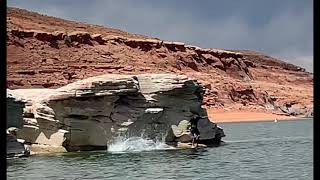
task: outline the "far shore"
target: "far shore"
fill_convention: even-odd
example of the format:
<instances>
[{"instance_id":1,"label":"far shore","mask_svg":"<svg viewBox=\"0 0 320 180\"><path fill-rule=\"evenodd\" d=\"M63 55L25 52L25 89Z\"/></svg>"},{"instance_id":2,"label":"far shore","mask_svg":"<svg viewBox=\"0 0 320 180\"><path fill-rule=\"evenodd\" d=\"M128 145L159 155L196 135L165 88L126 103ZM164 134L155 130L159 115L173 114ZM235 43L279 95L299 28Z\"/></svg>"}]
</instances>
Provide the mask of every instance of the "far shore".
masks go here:
<instances>
[{"instance_id":1,"label":"far shore","mask_svg":"<svg viewBox=\"0 0 320 180\"><path fill-rule=\"evenodd\" d=\"M224 123L245 122L249 122L276 121L284 121L302 119L302 117L290 116L280 115L274 114L270 112L264 112L244 111L220 111L212 109L208 109L208 116L211 121L215 123Z\"/></svg>"}]
</instances>

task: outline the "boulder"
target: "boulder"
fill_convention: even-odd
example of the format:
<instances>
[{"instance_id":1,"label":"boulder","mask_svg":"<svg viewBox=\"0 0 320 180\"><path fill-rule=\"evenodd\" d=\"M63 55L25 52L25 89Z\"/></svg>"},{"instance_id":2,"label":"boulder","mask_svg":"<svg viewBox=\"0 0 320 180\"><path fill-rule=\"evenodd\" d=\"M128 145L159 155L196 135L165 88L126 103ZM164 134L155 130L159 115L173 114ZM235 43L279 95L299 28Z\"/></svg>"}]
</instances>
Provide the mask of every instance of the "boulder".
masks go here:
<instances>
[{"instance_id":1,"label":"boulder","mask_svg":"<svg viewBox=\"0 0 320 180\"><path fill-rule=\"evenodd\" d=\"M301 104L299 104L295 102L288 102L290 103L285 103L281 106L279 106L279 109L284 113L291 116L297 116L312 117L313 115L313 107L309 108Z\"/></svg>"},{"instance_id":2,"label":"boulder","mask_svg":"<svg viewBox=\"0 0 320 180\"><path fill-rule=\"evenodd\" d=\"M173 125L171 126L173 134L174 134L174 136L178 142L183 142L181 143L190 142L192 139L192 134L190 133L189 126L189 121L185 120L183 120L177 125L179 126Z\"/></svg>"},{"instance_id":3,"label":"boulder","mask_svg":"<svg viewBox=\"0 0 320 180\"><path fill-rule=\"evenodd\" d=\"M93 77L72 83L63 87L56 89L38 89L33 92L29 89L24 89L14 90L14 94L22 96L30 103L24 108L24 127L18 132L18 137L24 139L29 143L38 146L42 148L33 148L39 150L54 148L63 151L74 151L83 150L106 149L113 139L119 135L127 137L140 136L150 139L164 141L168 144L174 142L186 142L191 139L184 139L178 135L177 130L172 133L172 127L178 127L185 130L185 121L191 118L194 113L198 113L203 116L206 116L206 110L201 107L204 92L203 88L198 82L183 75L158 74L123 75L109 74ZM223 130L219 128L207 118L199 120L199 128L201 135L201 140L207 143L218 142L224 135Z\"/></svg>"},{"instance_id":4,"label":"boulder","mask_svg":"<svg viewBox=\"0 0 320 180\"><path fill-rule=\"evenodd\" d=\"M6 148L7 154L7 158L18 157L22 157L29 156L30 154L30 152L27 146L24 144L24 140L18 139L13 135L8 133L7 134L7 144Z\"/></svg>"}]
</instances>

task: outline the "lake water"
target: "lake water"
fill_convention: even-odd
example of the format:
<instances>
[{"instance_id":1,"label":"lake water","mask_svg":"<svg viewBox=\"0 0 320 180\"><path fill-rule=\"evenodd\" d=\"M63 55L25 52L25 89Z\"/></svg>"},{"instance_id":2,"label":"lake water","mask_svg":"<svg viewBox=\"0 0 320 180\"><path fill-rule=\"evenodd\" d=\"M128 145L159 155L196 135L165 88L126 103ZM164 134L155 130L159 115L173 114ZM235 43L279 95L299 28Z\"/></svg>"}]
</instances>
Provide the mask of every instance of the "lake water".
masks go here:
<instances>
[{"instance_id":1,"label":"lake water","mask_svg":"<svg viewBox=\"0 0 320 180\"><path fill-rule=\"evenodd\" d=\"M185 180L192 179L267 179L294 179L309 180L313 179L313 122L311 118L306 120L269 122L237 123L219 124L224 130L227 136L223 139L226 143L225 145L218 147L199 150L180 150L169 148L165 145L161 143L155 143L139 138L132 138L128 140L121 140L112 146L109 151L66 153L54 155L49 155L33 156L28 158L7 160L7 178L10 179L81 179L123 179L127 180L136 179L181 179Z\"/></svg>"}]
</instances>

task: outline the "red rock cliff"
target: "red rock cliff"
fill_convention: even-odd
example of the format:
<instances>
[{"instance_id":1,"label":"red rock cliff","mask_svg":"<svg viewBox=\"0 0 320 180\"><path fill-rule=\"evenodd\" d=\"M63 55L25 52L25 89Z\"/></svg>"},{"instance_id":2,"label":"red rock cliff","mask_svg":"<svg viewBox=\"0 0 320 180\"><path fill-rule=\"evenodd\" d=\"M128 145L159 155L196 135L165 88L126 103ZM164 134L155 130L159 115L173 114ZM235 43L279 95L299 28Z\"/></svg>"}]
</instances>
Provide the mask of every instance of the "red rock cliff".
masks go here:
<instances>
[{"instance_id":1,"label":"red rock cliff","mask_svg":"<svg viewBox=\"0 0 320 180\"><path fill-rule=\"evenodd\" d=\"M7 8L7 87L11 89L24 88L53 88L60 87L78 80L108 73L126 74L153 73L166 73L183 74L199 80L206 88L206 92L203 104L210 109L226 108L231 109L247 109L257 111L269 111L294 115L305 115L313 112L313 74L307 72L302 68L253 51L240 51L216 49L205 49L178 42L163 41L159 39L129 33L115 29L65 20L42 15L17 8Z\"/></svg>"}]
</instances>

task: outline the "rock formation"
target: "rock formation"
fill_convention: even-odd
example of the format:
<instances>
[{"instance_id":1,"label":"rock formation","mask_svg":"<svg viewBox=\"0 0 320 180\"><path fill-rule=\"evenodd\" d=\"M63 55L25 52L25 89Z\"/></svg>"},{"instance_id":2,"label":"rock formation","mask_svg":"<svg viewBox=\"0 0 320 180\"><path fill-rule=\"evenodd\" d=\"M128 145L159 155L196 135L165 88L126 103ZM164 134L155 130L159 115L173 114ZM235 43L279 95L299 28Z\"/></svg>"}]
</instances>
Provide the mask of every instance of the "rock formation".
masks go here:
<instances>
[{"instance_id":1,"label":"rock formation","mask_svg":"<svg viewBox=\"0 0 320 180\"><path fill-rule=\"evenodd\" d=\"M123 74L160 73L170 73L184 75L196 79L204 85L205 91L203 103L209 111L213 110L228 109L236 111L240 109L252 111L264 111L299 116L312 115L313 105L313 74L306 71L302 68L253 51L227 50L197 47L180 42L172 42L150 37L125 32L120 30L99 26L80 23L42 15L17 8L8 8L7 13L7 87L11 89L26 88L58 88L79 80L108 73ZM282 108L288 104L296 103L302 109L292 113Z\"/></svg>"},{"instance_id":2,"label":"rock formation","mask_svg":"<svg viewBox=\"0 0 320 180\"><path fill-rule=\"evenodd\" d=\"M28 156L30 152L29 151L27 145L23 144L26 142L22 139L17 139L17 132L22 128L24 123L23 120L23 110L25 106L25 102L23 99L16 97L12 96L9 89L7 93L7 110L6 108L7 115L6 120L7 118L7 123L6 127L7 131L6 135L7 157L15 157Z\"/></svg>"},{"instance_id":3,"label":"rock formation","mask_svg":"<svg viewBox=\"0 0 320 180\"><path fill-rule=\"evenodd\" d=\"M102 149L106 149L112 141L114 137L121 136L131 137L136 136L142 136L149 139L157 140L162 140L169 144L175 144L181 140L181 136L177 135L172 127L180 124L186 120L189 120L194 113L200 113L200 115L207 115L206 110L201 107L204 91L202 86L198 82L183 75L159 74L151 74L129 75L106 74L104 75L93 77L72 83L57 89L22 89L12 90L12 93L17 96L21 96L29 102L23 112L24 120L24 126L18 133L18 137L25 139L31 146L31 151L49 151L53 152L87 150ZM223 130L219 128L207 118L199 121L199 129L201 133L201 141L207 145L218 144L224 135Z\"/></svg>"}]
</instances>

